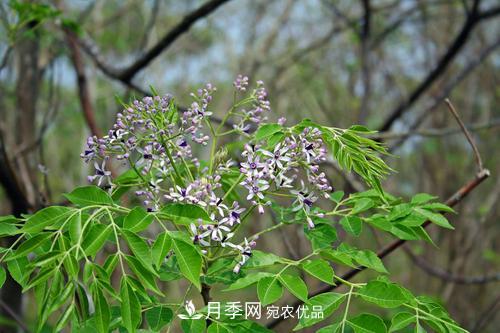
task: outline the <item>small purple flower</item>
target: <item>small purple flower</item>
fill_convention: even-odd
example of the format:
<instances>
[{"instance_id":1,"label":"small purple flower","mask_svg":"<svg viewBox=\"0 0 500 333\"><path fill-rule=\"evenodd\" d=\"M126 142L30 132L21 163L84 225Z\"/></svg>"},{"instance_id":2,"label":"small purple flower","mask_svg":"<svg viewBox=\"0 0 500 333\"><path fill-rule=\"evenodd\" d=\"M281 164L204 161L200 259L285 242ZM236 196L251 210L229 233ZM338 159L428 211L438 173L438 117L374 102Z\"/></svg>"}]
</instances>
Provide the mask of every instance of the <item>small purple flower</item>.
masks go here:
<instances>
[{"instance_id":1,"label":"small purple flower","mask_svg":"<svg viewBox=\"0 0 500 333\"><path fill-rule=\"evenodd\" d=\"M94 161L95 175L89 176L87 177L89 182L94 182L97 178L97 185L100 186L104 183L103 182L107 184L111 184L111 171L105 169L105 161L104 159L101 165Z\"/></svg>"}]
</instances>

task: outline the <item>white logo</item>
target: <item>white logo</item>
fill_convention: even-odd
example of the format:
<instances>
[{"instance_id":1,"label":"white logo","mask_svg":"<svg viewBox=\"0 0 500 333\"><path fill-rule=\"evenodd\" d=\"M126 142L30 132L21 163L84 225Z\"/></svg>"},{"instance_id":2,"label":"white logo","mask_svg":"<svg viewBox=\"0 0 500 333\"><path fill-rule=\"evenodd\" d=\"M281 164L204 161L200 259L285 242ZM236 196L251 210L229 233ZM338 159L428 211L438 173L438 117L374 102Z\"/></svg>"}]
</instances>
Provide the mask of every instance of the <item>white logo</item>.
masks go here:
<instances>
[{"instance_id":1,"label":"white logo","mask_svg":"<svg viewBox=\"0 0 500 333\"><path fill-rule=\"evenodd\" d=\"M187 313L187 315L183 314L178 314L178 317L182 319L200 319L204 317L202 314L196 314L196 310L192 300L188 300L185 305L185 309Z\"/></svg>"}]
</instances>

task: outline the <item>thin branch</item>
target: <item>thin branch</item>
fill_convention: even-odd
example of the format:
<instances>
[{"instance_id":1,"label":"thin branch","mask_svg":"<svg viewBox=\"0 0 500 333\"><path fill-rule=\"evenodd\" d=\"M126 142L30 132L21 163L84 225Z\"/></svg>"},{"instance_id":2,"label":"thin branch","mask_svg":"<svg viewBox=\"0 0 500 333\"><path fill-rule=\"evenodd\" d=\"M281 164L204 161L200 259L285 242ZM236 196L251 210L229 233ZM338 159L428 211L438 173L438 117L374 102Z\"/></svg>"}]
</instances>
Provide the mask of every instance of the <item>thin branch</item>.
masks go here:
<instances>
[{"instance_id":1,"label":"thin branch","mask_svg":"<svg viewBox=\"0 0 500 333\"><path fill-rule=\"evenodd\" d=\"M0 298L0 307L2 307L14 320L24 332L31 333L30 329L29 329L20 317L11 309L9 305L2 300Z\"/></svg>"},{"instance_id":2,"label":"thin branch","mask_svg":"<svg viewBox=\"0 0 500 333\"><path fill-rule=\"evenodd\" d=\"M498 13L495 11L479 12L479 4L480 0L475 0L473 6L460 31L452 42L443 56L439 60L437 64L427 75L424 79L408 97L391 112L389 116L384 122L380 128L380 131L385 131L389 130L393 123L403 115L431 86L445 71L467 42L471 33L477 24L482 20L492 18Z\"/></svg>"},{"instance_id":3,"label":"thin branch","mask_svg":"<svg viewBox=\"0 0 500 333\"><path fill-rule=\"evenodd\" d=\"M488 46L480 52L478 56L477 56L466 65L461 72L457 75L442 89L440 94L432 100L431 104L428 106L409 128L410 132L416 130L420 125L436 108L440 106L443 100L450 95L454 88L458 85L493 53L500 45L500 37L495 42ZM403 136L402 139L392 145L389 150L391 152L401 145L407 137Z\"/></svg>"},{"instance_id":4,"label":"thin branch","mask_svg":"<svg viewBox=\"0 0 500 333\"><path fill-rule=\"evenodd\" d=\"M415 264L425 272L430 275L441 279L445 281L454 283L459 284L483 284L500 281L500 273L490 275L478 276L462 276L451 273L439 268L434 265L429 263L422 258L415 255L408 247L404 246L403 249L410 259Z\"/></svg>"},{"instance_id":5,"label":"thin branch","mask_svg":"<svg viewBox=\"0 0 500 333\"><path fill-rule=\"evenodd\" d=\"M471 331L472 333L476 333L483 332L483 330L487 325L490 319L495 316L496 313L497 315L496 309L497 307L500 303L500 294L498 295L497 295L493 302L491 302L486 311L485 311L481 314L480 318L474 326L472 330Z\"/></svg>"},{"instance_id":6,"label":"thin branch","mask_svg":"<svg viewBox=\"0 0 500 333\"><path fill-rule=\"evenodd\" d=\"M397 132L386 132L376 133L370 136L370 138L380 140L401 139L405 139L409 137L415 136L428 137L436 137L447 136L457 134L462 132L462 130L456 128L448 127L446 128L438 128L418 130L412 130ZM479 131L493 129L500 127L500 118L496 118L484 123L478 123L464 126L470 131Z\"/></svg>"},{"instance_id":7,"label":"thin branch","mask_svg":"<svg viewBox=\"0 0 500 333\"><path fill-rule=\"evenodd\" d=\"M71 53L71 57L77 78L77 83L79 99L86 122L93 136L101 137L102 134L96 122L87 83L87 78L85 74L85 69L82 61L81 54L76 41L76 37L74 33L66 29L65 32L68 45Z\"/></svg>"},{"instance_id":8,"label":"thin branch","mask_svg":"<svg viewBox=\"0 0 500 333\"><path fill-rule=\"evenodd\" d=\"M462 130L474 153L478 170L479 171L483 170L483 165L479 151L472 137L464 124L461 119L459 115L452 104L449 99L446 99L445 102L447 105L450 111L458 123Z\"/></svg>"},{"instance_id":9,"label":"thin branch","mask_svg":"<svg viewBox=\"0 0 500 333\"><path fill-rule=\"evenodd\" d=\"M147 66L152 61L178 39L182 35L188 31L194 23L212 13L220 6L231 0L212 0L207 2L187 15L176 25L161 38L155 45L126 68L122 69L115 68L105 62L102 57L98 56L95 50L85 47L83 48L92 58L94 62L101 71L107 75L126 84L130 84L135 75Z\"/></svg>"}]
</instances>

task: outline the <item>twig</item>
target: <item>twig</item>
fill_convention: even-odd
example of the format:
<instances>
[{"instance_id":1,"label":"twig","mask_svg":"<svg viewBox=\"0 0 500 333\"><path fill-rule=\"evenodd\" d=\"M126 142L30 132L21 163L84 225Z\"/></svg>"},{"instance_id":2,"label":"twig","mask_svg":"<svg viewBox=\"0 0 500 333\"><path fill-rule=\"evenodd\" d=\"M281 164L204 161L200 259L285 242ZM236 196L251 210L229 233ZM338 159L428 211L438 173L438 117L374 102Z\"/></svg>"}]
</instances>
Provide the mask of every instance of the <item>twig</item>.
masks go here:
<instances>
[{"instance_id":1,"label":"twig","mask_svg":"<svg viewBox=\"0 0 500 333\"><path fill-rule=\"evenodd\" d=\"M414 263L424 271L430 275L437 277L448 282L452 282L458 284L483 284L500 281L500 273L496 273L491 275L477 276L462 276L454 274L438 268L431 264L427 262L422 258L415 255L408 247L404 246L403 249L408 256L412 261Z\"/></svg>"},{"instance_id":2,"label":"twig","mask_svg":"<svg viewBox=\"0 0 500 333\"><path fill-rule=\"evenodd\" d=\"M22 320L4 301L0 299L0 306L10 315L23 331L30 333L32 333L31 332L26 325Z\"/></svg>"},{"instance_id":3,"label":"twig","mask_svg":"<svg viewBox=\"0 0 500 333\"><path fill-rule=\"evenodd\" d=\"M472 137L452 104L449 99L445 99L445 103L446 103L449 109L449 110L455 118L458 123L472 148L474 153L477 166L479 171L483 170L483 165L479 151L472 138Z\"/></svg>"},{"instance_id":4,"label":"twig","mask_svg":"<svg viewBox=\"0 0 500 333\"><path fill-rule=\"evenodd\" d=\"M496 309L497 307L500 303L500 293L491 304L490 302L490 304L485 312L481 314L480 318L471 331L472 333L476 333L483 332L483 328L487 325L490 318L496 314L497 314Z\"/></svg>"},{"instance_id":5,"label":"twig","mask_svg":"<svg viewBox=\"0 0 500 333\"><path fill-rule=\"evenodd\" d=\"M462 132L462 130L455 128L448 127L446 128L437 128L418 130L412 130L397 132L381 132L370 135L370 138L378 140L403 139L414 136L429 137L438 137L452 135L457 134ZM500 118L496 118L484 123L479 123L467 125L465 125L468 131L478 131L490 129L494 129L500 126Z\"/></svg>"},{"instance_id":6,"label":"twig","mask_svg":"<svg viewBox=\"0 0 500 333\"><path fill-rule=\"evenodd\" d=\"M65 28L66 39L71 52L71 59L73 63L77 79L77 83L79 99L86 122L92 134L98 137L102 137L101 132L97 125L94 115L94 111L91 102L87 84L87 78L85 74L84 67L81 57L80 50L78 49L78 45L76 41L76 37L73 32L72 32Z\"/></svg>"},{"instance_id":7,"label":"twig","mask_svg":"<svg viewBox=\"0 0 500 333\"><path fill-rule=\"evenodd\" d=\"M94 50L87 48L83 48L92 58L94 62L102 72L110 77L129 85L137 73L143 69L183 34L187 32L195 22L207 16L217 9L219 6L231 0L212 0L207 2L187 15L176 25L161 38L155 45L126 68L122 69L117 69L106 63L104 61Z\"/></svg>"},{"instance_id":8,"label":"twig","mask_svg":"<svg viewBox=\"0 0 500 333\"><path fill-rule=\"evenodd\" d=\"M479 0L475 0L472 6L471 10L464 23L460 31L452 42L443 56L439 60L437 64L427 75L424 79L409 96L392 111L389 116L384 122L380 128L380 131L386 131L390 129L393 123L403 115L432 85L445 71L467 42L473 29L478 25L481 20L492 18L499 13L493 9L486 12L479 12Z\"/></svg>"}]
</instances>

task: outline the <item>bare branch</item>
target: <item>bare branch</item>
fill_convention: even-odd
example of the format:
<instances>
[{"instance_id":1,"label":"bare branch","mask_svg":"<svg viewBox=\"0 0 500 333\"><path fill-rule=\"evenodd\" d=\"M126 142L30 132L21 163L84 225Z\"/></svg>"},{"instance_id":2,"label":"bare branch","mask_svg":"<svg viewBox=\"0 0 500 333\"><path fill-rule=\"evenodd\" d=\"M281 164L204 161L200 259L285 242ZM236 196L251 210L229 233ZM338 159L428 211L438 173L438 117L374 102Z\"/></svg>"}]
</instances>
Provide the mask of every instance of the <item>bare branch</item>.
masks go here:
<instances>
[{"instance_id":1,"label":"bare branch","mask_svg":"<svg viewBox=\"0 0 500 333\"><path fill-rule=\"evenodd\" d=\"M454 283L459 284L483 284L500 281L500 273L490 275L478 276L466 276L456 275L439 268L434 265L429 263L422 258L417 256L406 246L404 246L403 249L410 259L414 263L420 268L424 271L430 275L441 279L445 281Z\"/></svg>"},{"instance_id":2,"label":"bare branch","mask_svg":"<svg viewBox=\"0 0 500 333\"><path fill-rule=\"evenodd\" d=\"M447 105L450 111L458 123L462 130L472 149L473 150L476 161L477 166L479 171L483 170L483 165L479 151L472 137L452 104L449 99L446 99L445 102Z\"/></svg>"},{"instance_id":3,"label":"bare branch","mask_svg":"<svg viewBox=\"0 0 500 333\"><path fill-rule=\"evenodd\" d=\"M135 75L143 69L183 34L187 32L194 23L210 14L223 4L231 0L212 0L207 2L187 15L175 26L169 31L149 50L133 62L132 64L125 68L120 70L113 67L105 62L102 57L98 56L96 51L84 46L84 49L92 58L99 69L107 75L128 85L130 84Z\"/></svg>"},{"instance_id":4,"label":"bare branch","mask_svg":"<svg viewBox=\"0 0 500 333\"><path fill-rule=\"evenodd\" d=\"M479 0L475 0L473 6L460 31L447 49L445 53L440 59L437 64L427 75L424 79L408 97L391 112L389 116L384 122L380 128L380 131L385 131L389 130L393 123L403 115L430 87L445 71L467 42L471 33L475 27L481 20L491 18L498 14L496 11L479 12Z\"/></svg>"}]
</instances>

